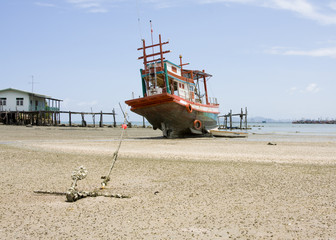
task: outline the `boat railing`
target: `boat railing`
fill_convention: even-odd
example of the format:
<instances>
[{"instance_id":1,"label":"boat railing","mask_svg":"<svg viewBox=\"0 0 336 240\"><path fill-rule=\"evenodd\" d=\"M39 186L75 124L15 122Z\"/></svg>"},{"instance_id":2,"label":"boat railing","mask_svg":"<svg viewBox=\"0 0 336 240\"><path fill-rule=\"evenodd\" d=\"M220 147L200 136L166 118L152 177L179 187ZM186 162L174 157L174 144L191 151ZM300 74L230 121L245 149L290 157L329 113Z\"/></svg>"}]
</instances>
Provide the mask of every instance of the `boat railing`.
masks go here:
<instances>
[{"instance_id":1,"label":"boat railing","mask_svg":"<svg viewBox=\"0 0 336 240\"><path fill-rule=\"evenodd\" d=\"M209 101L208 104L211 105L219 105L216 97L209 97Z\"/></svg>"},{"instance_id":2,"label":"boat railing","mask_svg":"<svg viewBox=\"0 0 336 240\"><path fill-rule=\"evenodd\" d=\"M210 105L218 105L218 102L216 97L209 97L209 101Z\"/></svg>"},{"instance_id":3,"label":"boat railing","mask_svg":"<svg viewBox=\"0 0 336 240\"><path fill-rule=\"evenodd\" d=\"M154 72L154 67L151 67L146 70L143 70L142 73L142 75L153 74ZM160 67L156 67L155 69L156 73L162 72L164 70Z\"/></svg>"},{"instance_id":4,"label":"boat railing","mask_svg":"<svg viewBox=\"0 0 336 240\"><path fill-rule=\"evenodd\" d=\"M152 87L148 90L148 96L150 96L160 94L164 91L163 90L161 87L154 87L156 88Z\"/></svg>"}]
</instances>

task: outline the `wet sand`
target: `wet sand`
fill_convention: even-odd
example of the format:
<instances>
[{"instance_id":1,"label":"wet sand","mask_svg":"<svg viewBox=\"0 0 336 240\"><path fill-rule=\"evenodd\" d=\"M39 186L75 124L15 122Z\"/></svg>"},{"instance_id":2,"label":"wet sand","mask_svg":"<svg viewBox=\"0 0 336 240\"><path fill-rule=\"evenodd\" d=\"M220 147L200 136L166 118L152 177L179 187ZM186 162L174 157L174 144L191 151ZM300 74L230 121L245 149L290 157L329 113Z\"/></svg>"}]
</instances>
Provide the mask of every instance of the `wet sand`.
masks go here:
<instances>
[{"instance_id":1,"label":"wet sand","mask_svg":"<svg viewBox=\"0 0 336 240\"><path fill-rule=\"evenodd\" d=\"M246 139L207 138L163 139L160 132L149 129L127 129L108 187L105 191L114 194L128 195L132 198L124 199L101 197L82 199L74 203L65 202L65 196L42 195L33 193L34 190L66 191L72 182L71 175L72 171L82 165L88 169L88 177L78 183L79 190L92 190L100 186L101 181L100 177L107 174L114 152L118 146L121 129L102 128L32 127L0 125L0 185L2 192L0 196L0 239L7 239L271 239L336 239L336 137L332 135L320 136L305 134L288 135L270 134L264 135L252 134ZM277 145L267 145L268 141Z\"/></svg>"}]
</instances>

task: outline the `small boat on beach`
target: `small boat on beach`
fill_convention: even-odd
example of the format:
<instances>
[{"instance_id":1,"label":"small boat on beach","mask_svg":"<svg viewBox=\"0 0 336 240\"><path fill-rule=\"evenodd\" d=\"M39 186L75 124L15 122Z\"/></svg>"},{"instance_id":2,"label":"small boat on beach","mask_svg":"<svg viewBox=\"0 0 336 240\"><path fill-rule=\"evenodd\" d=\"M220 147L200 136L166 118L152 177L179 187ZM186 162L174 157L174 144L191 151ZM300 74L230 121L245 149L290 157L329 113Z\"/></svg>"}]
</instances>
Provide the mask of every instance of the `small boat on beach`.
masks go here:
<instances>
[{"instance_id":1,"label":"small boat on beach","mask_svg":"<svg viewBox=\"0 0 336 240\"><path fill-rule=\"evenodd\" d=\"M247 132L237 131L231 130L231 131L215 129L211 129L213 130L210 130L210 134L215 137L219 137L236 138L244 138L248 137L248 133Z\"/></svg>"},{"instance_id":2,"label":"small boat on beach","mask_svg":"<svg viewBox=\"0 0 336 240\"><path fill-rule=\"evenodd\" d=\"M138 58L143 60L144 69L140 69L142 86L143 97L125 101L131 108L132 111L146 118L153 127L154 130L159 129L163 132L163 136L168 138L179 137L196 134L202 135L209 134L210 130L217 128L217 117L219 113L219 105L216 98L212 98L208 97L207 82L212 76L203 70L188 70L183 67L189 63L182 63L182 56L180 56L180 63L176 64L165 59L163 55L171 51L163 51L163 45L170 43L168 42L161 42L161 35L159 35L159 43L146 46L144 38L143 41L143 46L137 50L142 51L142 56ZM148 54L146 50L152 49L152 53ZM153 51L158 48L158 51Z\"/></svg>"}]
</instances>

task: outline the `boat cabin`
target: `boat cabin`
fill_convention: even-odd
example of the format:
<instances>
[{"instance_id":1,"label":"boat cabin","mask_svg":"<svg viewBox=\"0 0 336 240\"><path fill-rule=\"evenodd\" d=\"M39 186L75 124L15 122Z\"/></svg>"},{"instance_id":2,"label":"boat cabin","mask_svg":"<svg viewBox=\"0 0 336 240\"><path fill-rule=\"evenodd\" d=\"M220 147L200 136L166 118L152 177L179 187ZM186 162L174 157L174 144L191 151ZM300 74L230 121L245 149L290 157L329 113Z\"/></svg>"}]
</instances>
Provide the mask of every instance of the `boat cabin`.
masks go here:
<instances>
[{"instance_id":1,"label":"boat cabin","mask_svg":"<svg viewBox=\"0 0 336 240\"><path fill-rule=\"evenodd\" d=\"M145 44L145 40L143 40L143 47L138 49L143 51L143 56L139 57L139 59L143 59L145 69L141 69L142 87L144 97L165 93L173 94L191 102L203 104L217 104L217 99L215 98L209 99L208 97L206 81L213 75L197 70L187 70L182 67L190 63L182 63L182 56L180 56L180 64L178 65L167 60L162 56L171 51L163 51L162 46L168 42L161 43L161 35L159 35L159 44L147 46ZM153 48L153 53L148 55L147 56L146 49L148 48ZM159 52L154 53L154 47L159 47ZM160 58L154 59L156 55L160 55Z\"/></svg>"}]
</instances>

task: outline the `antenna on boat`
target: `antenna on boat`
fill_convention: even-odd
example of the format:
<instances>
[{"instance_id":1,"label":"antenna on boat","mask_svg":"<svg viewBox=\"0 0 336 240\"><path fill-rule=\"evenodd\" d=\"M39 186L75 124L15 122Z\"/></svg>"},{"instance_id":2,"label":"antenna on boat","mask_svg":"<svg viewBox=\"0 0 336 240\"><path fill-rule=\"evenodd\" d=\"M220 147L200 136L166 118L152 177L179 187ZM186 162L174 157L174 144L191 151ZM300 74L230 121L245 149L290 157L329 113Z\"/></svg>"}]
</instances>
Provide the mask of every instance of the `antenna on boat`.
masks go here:
<instances>
[{"instance_id":1,"label":"antenna on boat","mask_svg":"<svg viewBox=\"0 0 336 240\"><path fill-rule=\"evenodd\" d=\"M153 40L153 33L152 22L150 19L151 36L152 45L154 45ZM152 47L152 51L154 55L154 47ZM154 57L153 55L153 59L154 61Z\"/></svg>"},{"instance_id":2,"label":"antenna on boat","mask_svg":"<svg viewBox=\"0 0 336 240\"><path fill-rule=\"evenodd\" d=\"M136 0L136 6L138 21L138 26L139 30L140 38L143 39L142 35L141 26L140 18L139 7L138 0Z\"/></svg>"}]
</instances>

